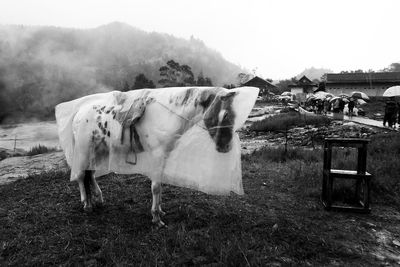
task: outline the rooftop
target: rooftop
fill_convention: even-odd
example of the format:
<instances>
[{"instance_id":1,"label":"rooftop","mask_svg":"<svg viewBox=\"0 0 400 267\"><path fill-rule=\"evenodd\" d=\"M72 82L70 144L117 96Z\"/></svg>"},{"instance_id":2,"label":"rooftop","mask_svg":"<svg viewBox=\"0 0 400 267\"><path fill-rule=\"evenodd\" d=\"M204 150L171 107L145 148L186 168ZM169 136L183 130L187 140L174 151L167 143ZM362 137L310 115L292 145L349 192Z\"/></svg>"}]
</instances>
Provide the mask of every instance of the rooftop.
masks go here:
<instances>
[{"instance_id":1,"label":"rooftop","mask_svg":"<svg viewBox=\"0 0 400 267\"><path fill-rule=\"evenodd\" d=\"M372 72L368 73L352 73L330 74L332 73L327 74L327 83L352 82L394 82L399 81L400 83L400 72L376 72L370 73Z\"/></svg>"}]
</instances>

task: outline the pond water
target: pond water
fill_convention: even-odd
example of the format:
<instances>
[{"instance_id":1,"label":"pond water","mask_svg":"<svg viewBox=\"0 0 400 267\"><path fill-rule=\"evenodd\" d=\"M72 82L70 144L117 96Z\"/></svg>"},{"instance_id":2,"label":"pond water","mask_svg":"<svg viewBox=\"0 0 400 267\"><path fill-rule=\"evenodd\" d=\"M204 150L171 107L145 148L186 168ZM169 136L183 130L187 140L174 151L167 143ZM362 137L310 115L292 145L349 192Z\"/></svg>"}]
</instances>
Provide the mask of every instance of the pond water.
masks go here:
<instances>
[{"instance_id":1,"label":"pond water","mask_svg":"<svg viewBox=\"0 0 400 267\"><path fill-rule=\"evenodd\" d=\"M33 146L43 145L47 147L55 147L59 148L57 129L56 122L54 121L48 121L44 122L38 122L4 125L0 125L0 148L14 149L14 144L17 149L22 149L28 152Z\"/></svg>"}]
</instances>

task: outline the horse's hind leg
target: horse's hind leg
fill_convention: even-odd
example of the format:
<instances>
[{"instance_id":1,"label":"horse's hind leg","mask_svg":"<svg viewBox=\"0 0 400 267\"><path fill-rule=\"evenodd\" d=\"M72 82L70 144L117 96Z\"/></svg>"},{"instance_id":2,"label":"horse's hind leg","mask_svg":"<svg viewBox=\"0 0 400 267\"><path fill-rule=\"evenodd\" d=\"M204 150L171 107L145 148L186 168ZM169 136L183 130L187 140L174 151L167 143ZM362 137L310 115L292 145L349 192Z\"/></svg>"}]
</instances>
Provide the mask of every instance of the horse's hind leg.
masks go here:
<instances>
[{"instance_id":1,"label":"horse's hind leg","mask_svg":"<svg viewBox=\"0 0 400 267\"><path fill-rule=\"evenodd\" d=\"M77 182L78 182L80 192L81 200L84 206L83 207L85 211L90 211L92 208L91 198L90 181L87 177L86 171L82 171L78 176Z\"/></svg>"},{"instance_id":2,"label":"horse's hind leg","mask_svg":"<svg viewBox=\"0 0 400 267\"><path fill-rule=\"evenodd\" d=\"M96 201L96 205L100 205L100 207L103 203L104 202L102 192L95 178L94 173L95 172L91 171L90 178L91 180L91 184L94 190L95 199Z\"/></svg>"},{"instance_id":3,"label":"horse's hind leg","mask_svg":"<svg viewBox=\"0 0 400 267\"><path fill-rule=\"evenodd\" d=\"M91 211L93 207L92 202L91 182L92 171L88 170L85 170L83 180L83 184L84 190L86 197L87 198L83 200L84 206L84 210L87 211ZM80 184L80 189L81 187L81 182ZM82 192L82 188L81 191ZM82 195L82 193L80 194Z\"/></svg>"}]
</instances>

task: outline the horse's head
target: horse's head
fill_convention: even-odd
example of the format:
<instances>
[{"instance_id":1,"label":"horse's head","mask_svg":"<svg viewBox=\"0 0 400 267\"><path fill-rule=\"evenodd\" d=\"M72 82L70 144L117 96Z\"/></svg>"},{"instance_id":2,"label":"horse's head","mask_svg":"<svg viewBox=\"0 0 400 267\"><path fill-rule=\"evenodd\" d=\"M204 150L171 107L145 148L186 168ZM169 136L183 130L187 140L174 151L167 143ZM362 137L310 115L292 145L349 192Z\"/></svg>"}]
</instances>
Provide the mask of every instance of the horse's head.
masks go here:
<instances>
[{"instance_id":1,"label":"horse's head","mask_svg":"<svg viewBox=\"0 0 400 267\"><path fill-rule=\"evenodd\" d=\"M209 95L204 104L205 109L204 118L204 123L211 137L215 141L217 152L228 153L231 149L231 142L233 135L234 130L233 128L235 120L235 113L232 107L232 103L236 92L230 92L226 93L214 95Z\"/></svg>"}]
</instances>

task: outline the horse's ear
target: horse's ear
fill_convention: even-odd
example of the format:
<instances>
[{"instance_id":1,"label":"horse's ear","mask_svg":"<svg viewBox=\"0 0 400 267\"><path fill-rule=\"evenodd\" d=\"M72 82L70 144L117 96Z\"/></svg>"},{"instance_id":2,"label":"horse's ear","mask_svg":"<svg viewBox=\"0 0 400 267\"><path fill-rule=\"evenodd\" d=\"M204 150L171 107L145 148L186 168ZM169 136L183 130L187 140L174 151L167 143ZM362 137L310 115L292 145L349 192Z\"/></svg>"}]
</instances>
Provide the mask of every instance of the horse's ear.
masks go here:
<instances>
[{"instance_id":1,"label":"horse's ear","mask_svg":"<svg viewBox=\"0 0 400 267\"><path fill-rule=\"evenodd\" d=\"M221 100L223 101L226 101L234 97L237 93L238 92L230 92L226 94L227 95L221 96Z\"/></svg>"},{"instance_id":2,"label":"horse's ear","mask_svg":"<svg viewBox=\"0 0 400 267\"><path fill-rule=\"evenodd\" d=\"M232 108L235 113L235 117L234 130L236 130L243 126L255 103L259 92L259 88L253 87L242 87L240 88L230 89L238 95L233 99L232 104Z\"/></svg>"}]
</instances>

